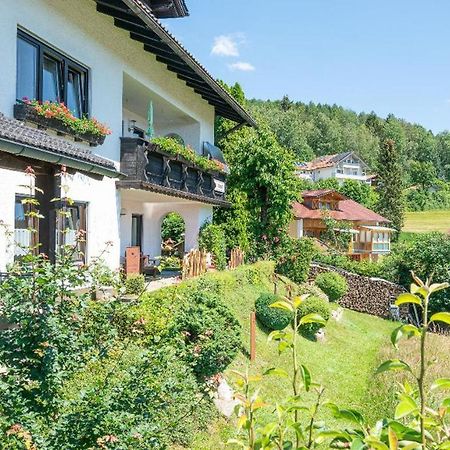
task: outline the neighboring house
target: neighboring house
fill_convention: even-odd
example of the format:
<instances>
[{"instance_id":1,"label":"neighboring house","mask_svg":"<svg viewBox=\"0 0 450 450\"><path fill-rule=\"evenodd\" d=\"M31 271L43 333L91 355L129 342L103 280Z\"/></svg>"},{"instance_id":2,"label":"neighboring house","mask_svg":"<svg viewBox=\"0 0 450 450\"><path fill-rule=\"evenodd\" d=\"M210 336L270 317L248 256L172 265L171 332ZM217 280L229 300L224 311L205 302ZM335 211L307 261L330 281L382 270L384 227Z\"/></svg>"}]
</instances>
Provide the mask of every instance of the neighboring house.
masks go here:
<instances>
[{"instance_id":1,"label":"neighboring house","mask_svg":"<svg viewBox=\"0 0 450 450\"><path fill-rule=\"evenodd\" d=\"M341 185L346 180L355 180L371 184L371 175L368 174L369 168L365 162L357 155L352 151L337 154L321 156L309 162L301 163L297 164L296 169L297 174L300 178L315 182L323 179L336 178Z\"/></svg>"},{"instance_id":2,"label":"neighboring house","mask_svg":"<svg viewBox=\"0 0 450 450\"><path fill-rule=\"evenodd\" d=\"M375 259L380 255L390 253L391 234L396 230L388 227L389 220L341 194L334 190L324 190L306 191L302 193L303 202L293 204L294 221L290 224L290 236L297 237L308 236L320 239L326 230L325 217L329 217L337 221L343 221L351 224L351 229L347 230L352 236L349 254L356 259Z\"/></svg>"},{"instance_id":3,"label":"neighboring house","mask_svg":"<svg viewBox=\"0 0 450 450\"><path fill-rule=\"evenodd\" d=\"M158 18L182 17L188 14L184 0L2 0L0 4L1 70L0 79L0 221L14 231L15 238L24 244L30 240L21 200L27 193L22 186L26 180L24 170L29 165L36 171L36 196L45 219L39 222L40 250L54 259L57 238L56 203L50 200L60 196L59 178L55 176L63 164L69 173L68 196L74 200L65 226L70 230L62 240L70 243L78 230L86 230L86 242L79 252L84 260L100 254L108 241L113 244L104 258L110 267L118 267L127 247L139 245L144 253L153 256L160 255L160 227L165 214L174 211L180 213L186 222L186 250L197 246L198 231L203 222L211 218L213 205L226 205L226 174L208 170L166 153L146 140L146 131L152 128L156 136L174 136L200 154L206 152L221 160L220 151L209 143L214 143L214 122L217 114L241 124L254 125L253 119L162 26ZM14 107L25 97L42 101L64 101L74 115L96 117L112 131L102 145L94 146L95 142L78 142L70 132L63 132L45 117L36 118L24 104ZM0 232L0 272L21 250L10 245L4 233Z\"/></svg>"}]
</instances>

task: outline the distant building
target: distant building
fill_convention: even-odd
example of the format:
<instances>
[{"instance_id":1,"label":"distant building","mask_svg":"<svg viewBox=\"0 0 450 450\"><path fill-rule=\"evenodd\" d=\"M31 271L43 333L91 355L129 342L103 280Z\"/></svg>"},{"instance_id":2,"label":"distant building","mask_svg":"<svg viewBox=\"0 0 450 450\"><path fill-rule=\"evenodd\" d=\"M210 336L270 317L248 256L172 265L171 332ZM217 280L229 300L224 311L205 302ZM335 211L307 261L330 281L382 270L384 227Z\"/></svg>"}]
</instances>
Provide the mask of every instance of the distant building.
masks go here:
<instances>
[{"instance_id":1,"label":"distant building","mask_svg":"<svg viewBox=\"0 0 450 450\"><path fill-rule=\"evenodd\" d=\"M341 185L346 180L355 180L371 184L371 177L368 165L357 155L353 151L336 154L321 156L311 161L297 164L296 169L297 174L300 178L315 182L323 179L336 178Z\"/></svg>"},{"instance_id":2,"label":"distant building","mask_svg":"<svg viewBox=\"0 0 450 450\"><path fill-rule=\"evenodd\" d=\"M396 230L388 227L389 220L358 203L331 189L323 190L306 191L301 194L303 199L302 203L294 203L293 207L294 219L290 227L290 233L292 237L300 237L307 236L316 238L320 240L322 235L326 230L325 217L330 217L337 221L344 221L351 224L351 229L347 230L352 236L348 254L355 259L375 259L380 255L390 253L391 234Z\"/></svg>"}]
</instances>

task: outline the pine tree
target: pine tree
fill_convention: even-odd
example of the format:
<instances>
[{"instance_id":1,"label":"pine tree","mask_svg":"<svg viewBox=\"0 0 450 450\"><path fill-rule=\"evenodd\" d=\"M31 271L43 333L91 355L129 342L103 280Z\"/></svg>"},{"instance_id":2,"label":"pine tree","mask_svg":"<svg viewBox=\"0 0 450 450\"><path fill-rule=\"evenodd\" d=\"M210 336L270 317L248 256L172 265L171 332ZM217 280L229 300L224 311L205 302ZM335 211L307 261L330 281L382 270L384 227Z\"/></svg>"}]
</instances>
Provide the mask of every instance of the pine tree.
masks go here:
<instances>
[{"instance_id":1,"label":"pine tree","mask_svg":"<svg viewBox=\"0 0 450 450\"><path fill-rule=\"evenodd\" d=\"M379 182L378 186L379 194L378 208L377 209L379 213L390 220L394 228L400 231L403 225L404 219L403 179L403 170L400 155L395 143L392 139L386 139L380 150L378 158L378 176Z\"/></svg>"}]
</instances>

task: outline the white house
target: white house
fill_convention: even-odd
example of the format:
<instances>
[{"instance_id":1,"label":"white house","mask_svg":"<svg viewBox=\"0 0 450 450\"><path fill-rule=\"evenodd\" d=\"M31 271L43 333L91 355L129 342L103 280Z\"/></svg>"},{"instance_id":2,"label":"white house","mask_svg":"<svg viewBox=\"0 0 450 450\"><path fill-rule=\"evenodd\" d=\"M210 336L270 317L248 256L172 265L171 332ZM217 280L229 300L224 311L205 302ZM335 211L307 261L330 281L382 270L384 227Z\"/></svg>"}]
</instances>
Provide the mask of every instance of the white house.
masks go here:
<instances>
[{"instance_id":1,"label":"white house","mask_svg":"<svg viewBox=\"0 0 450 450\"><path fill-rule=\"evenodd\" d=\"M155 136L175 136L201 155L207 150L216 157L220 152L208 143L214 143L214 121L217 114L241 124L254 125L253 119L208 73L161 24L157 18L182 17L188 14L184 0L1 0L0 5L0 29L2 70L0 76L0 220L21 242L28 242L22 200L25 168L31 166L36 172L35 182L37 189L34 193L40 202L40 209L45 217L39 224L40 250L51 257L55 255L56 227L56 204L50 199L60 196L60 178L55 177L62 165L67 167L68 196L74 200L66 226L71 230L64 239L70 240L78 230L85 229L87 238L82 250L88 259L101 253L109 241L111 246L105 258L111 267L118 267L127 246L140 245L143 253L156 256L160 253L160 228L162 219L168 212L177 211L183 216L186 226L186 249L196 246L199 226L212 215L213 205L227 205L225 194L226 174L208 170L164 152L157 146L148 143L145 132L152 124ZM61 130L52 118L36 114L35 108L21 102L24 97L41 101L64 102L75 117L95 117L112 131L100 145L72 130ZM19 252L0 231L0 272Z\"/></svg>"},{"instance_id":2,"label":"white house","mask_svg":"<svg viewBox=\"0 0 450 450\"><path fill-rule=\"evenodd\" d=\"M356 180L370 184L372 178L369 173L369 166L354 152L351 151L337 154L321 156L309 162L301 163L297 164L296 168L296 172L299 177L311 181L318 181L323 179L336 178L341 185L346 180Z\"/></svg>"}]
</instances>

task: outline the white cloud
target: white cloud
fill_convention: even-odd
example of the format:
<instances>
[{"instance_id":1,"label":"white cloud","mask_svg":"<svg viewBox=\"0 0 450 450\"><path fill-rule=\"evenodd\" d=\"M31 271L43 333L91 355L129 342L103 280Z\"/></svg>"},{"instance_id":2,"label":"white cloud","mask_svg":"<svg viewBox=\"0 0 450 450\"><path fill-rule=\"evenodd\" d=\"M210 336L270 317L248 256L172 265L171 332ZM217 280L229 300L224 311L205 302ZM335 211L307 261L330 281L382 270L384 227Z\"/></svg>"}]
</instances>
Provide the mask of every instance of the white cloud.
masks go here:
<instances>
[{"instance_id":1,"label":"white cloud","mask_svg":"<svg viewBox=\"0 0 450 450\"><path fill-rule=\"evenodd\" d=\"M228 65L228 67L232 70L237 70L247 72L256 70L255 69L255 68L251 63L239 61Z\"/></svg>"},{"instance_id":2,"label":"white cloud","mask_svg":"<svg viewBox=\"0 0 450 450\"><path fill-rule=\"evenodd\" d=\"M214 38L214 43L211 52L213 54L223 56L239 56L238 45L237 41L231 36L222 35Z\"/></svg>"}]
</instances>

